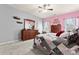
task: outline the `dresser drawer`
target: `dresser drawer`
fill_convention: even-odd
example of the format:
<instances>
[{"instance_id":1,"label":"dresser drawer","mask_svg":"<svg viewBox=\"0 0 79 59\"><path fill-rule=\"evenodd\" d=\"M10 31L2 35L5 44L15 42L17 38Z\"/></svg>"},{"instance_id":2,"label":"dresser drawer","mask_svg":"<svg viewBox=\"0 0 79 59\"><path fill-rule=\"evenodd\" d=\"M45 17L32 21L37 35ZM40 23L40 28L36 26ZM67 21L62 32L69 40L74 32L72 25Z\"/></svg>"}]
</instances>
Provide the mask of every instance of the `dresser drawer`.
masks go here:
<instances>
[{"instance_id":1,"label":"dresser drawer","mask_svg":"<svg viewBox=\"0 0 79 59\"><path fill-rule=\"evenodd\" d=\"M21 36L22 36L22 40L27 40L35 38L35 37L38 33L38 31L36 30L23 30Z\"/></svg>"}]
</instances>

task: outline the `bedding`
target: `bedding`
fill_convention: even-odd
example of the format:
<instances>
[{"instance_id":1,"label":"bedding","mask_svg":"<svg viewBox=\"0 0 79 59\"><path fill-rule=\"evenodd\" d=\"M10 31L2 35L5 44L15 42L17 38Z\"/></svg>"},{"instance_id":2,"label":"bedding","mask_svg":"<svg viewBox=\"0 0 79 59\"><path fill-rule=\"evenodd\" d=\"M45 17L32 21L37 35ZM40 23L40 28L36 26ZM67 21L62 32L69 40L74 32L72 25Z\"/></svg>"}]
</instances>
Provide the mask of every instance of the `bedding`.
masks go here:
<instances>
[{"instance_id":1,"label":"bedding","mask_svg":"<svg viewBox=\"0 0 79 59\"><path fill-rule=\"evenodd\" d=\"M62 55L64 54L68 55L66 54L71 54L71 51L62 43L58 43L58 44L52 41L44 39L43 37L38 37L39 42L40 41L39 44L35 45L38 47L40 48L38 49L44 50L48 50L46 52L48 51L48 55L49 54ZM39 40L39 39L40 39L41 40ZM44 52L45 52L46 51L44 51Z\"/></svg>"},{"instance_id":2,"label":"bedding","mask_svg":"<svg viewBox=\"0 0 79 59\"><path fill-rule=\"evenodd\" d=\"M67 55L79 55L79 46L77 45L73 46L75 47L70 48L70 49L65 46L65 45L61 43L62 44L60 44L57 46L58 48L62 53L62 54Z\"/></svg>"},{"instance_id":3,"label":"bedding","mask_svg":"<svg viewBox=\"0 0 79 59\"><path fill-rule=\"evenodd\" d=\"M47 34L46 33L46 37L43 38L48 39L52 41L57 44L60 43L62 43L66 45L68 44L67 39L68 38L59 37L55 35L57 34L53 35L52 34L53 33ZM67 37L67 36L66 35L66 37Z\"/></svg>"},{"instance_id":4,"label":"bedding","mask_svg":"<svg viewBox=\"0 0 79 59\"><path fill-rule=\"evenodd\" d=\"M56 33L49 33L45 34L40 34L36 36L39 37L43 37L45 40L52 41L56 44L62 43L66 45L68 44L68 42L67 38L60 37L56 36Z\"/></svg>"},{"instance_id":5,"label":"bedding","mask_svg":"<svg viewBox=\"0 0 79 59\"><path fill-rule=\"evenodd\" d=\"M52 41L57 39L56 33L48 33L44 34L40 34L36 36L40 37L42 36L46 39L48 39Z\"/></svg>"},{"instance_id":6,"label":"bedding","mask_svg":"<svg viewBox=\"0 0 79 59\"><path fill-rule=\"evenodd\" d=\"M79 55L79 46L77 45L76 45L70 49L71 53L75 55L75 54L78 55Z\"/></svg>"},{"instance_id":7,"label":"bedding","mask_svg":"<svg viewBox=\"0 0 79 59\"><path fill-rule=\"evenodd\" d=\"M74 54L73 51L75 50L71 49L70 48L71 48L75 46L76 45L74 45L69 48L68 46L69 46L68 43L69 43L67 38L65 38L69 36L68 35L69 33L67 32L62 33L59 37L57 35L56 37L56 33L51 33L41 34L37 35L35 39L34 40L34 45L38 47L38 45L40 50L40 48L43 50L47 50L48 52L48 54L56 54L60 55L64 54L68 55L67 54L69 55ZM71 36L74 34L70 33L72 34ZM79 47L79 46L78 45L78 47ZM44 49L42 49L42 48L43 48ZM66 49L66 50L65 51L65 49ZM75 54L76 54L77 53L75 53Z\"/></svg>"},{"instance_id":8,"label":"bedding","mask_svg":"<svg viewBox=\"0 0 79 59\"><path fill-rule=\"evenodd\" d=\"M58 47L58 49L63 53L61 54L67 55L71 55L71 51L63 44L62 43L56 47Z\"/></svg>"},{"instance_id":9,"label":"bedding","mask_svg":"<svg viewBox=\"0 0 79 59\"><path fill-rule=\"evenodd\" d=\"M53 53L53 54L62 54L59 49L57 48L57 45L51 41L47 39L45 39L44 37L37 37L37 41L39 39L41 40L40 44L37 43L36 41L35 43L37 48L38 47L40 50L48 50L46 51L47 52L47 54L52 54ZM45 51L44 52L45 52ZM47 51L48 51L48 52Z\"/></svg>"},{"instance_id":10,"label":"bedding","mask_svg":"<svg viewBox=\"0 0 79 59\"><path fill-rule=\"evenodd\" d=\"M64 37L68 37L68 32L63 32L65 33L63 33L58 37L66 38Z\"/></svg>"},{"instance_id":11,"label":"bedding","mask_svg":"<svg viewBox=\"0 0 79 59\"><path fill-rule=\"evenodd\" d=\"M59 37L60 37L64 38L74 34L73 32L66 32L62 33Z\"/></svg>"},{"instance_id":12,"label":"bedding","mask_svg":"<svg viewBox=\"0 0 79 59\"><path fill-rule=\"evenodd\" d=\"M53 52L54 54L62 54L62 52L60 52L60 50L57 47L60 43L62 43L62 42L66 42L66 41L63 41L63 39L56 36L56 34L53 34L54 33L40 34L36 36L36 38L34 39L34 45L39 47L39 49L42 47L45 50L47 49L49 52L48 54L51 54L52 52L51 51L55 51ZM45 48L45 49L44 48ZM55 52L55 53L54 52Z\"/></svg>"}]
</instances>

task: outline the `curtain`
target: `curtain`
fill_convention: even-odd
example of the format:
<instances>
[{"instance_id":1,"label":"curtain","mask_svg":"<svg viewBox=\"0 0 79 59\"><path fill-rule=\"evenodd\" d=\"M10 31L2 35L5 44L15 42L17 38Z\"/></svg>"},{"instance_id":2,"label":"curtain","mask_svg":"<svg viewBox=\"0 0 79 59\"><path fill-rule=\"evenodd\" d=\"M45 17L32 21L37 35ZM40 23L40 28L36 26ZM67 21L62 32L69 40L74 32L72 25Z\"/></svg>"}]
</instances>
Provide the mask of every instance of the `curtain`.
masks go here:
<instances>
[{"instance_id":1,"label":"curtain","mask_svg":"<svg viewBox=\"0 0 79 59\"><path fill-rule=\"evenodd\" d=\"M50 23L46 21L43 23L43 32L50 32L51 30Z\"/></svg>"}]
</instances>

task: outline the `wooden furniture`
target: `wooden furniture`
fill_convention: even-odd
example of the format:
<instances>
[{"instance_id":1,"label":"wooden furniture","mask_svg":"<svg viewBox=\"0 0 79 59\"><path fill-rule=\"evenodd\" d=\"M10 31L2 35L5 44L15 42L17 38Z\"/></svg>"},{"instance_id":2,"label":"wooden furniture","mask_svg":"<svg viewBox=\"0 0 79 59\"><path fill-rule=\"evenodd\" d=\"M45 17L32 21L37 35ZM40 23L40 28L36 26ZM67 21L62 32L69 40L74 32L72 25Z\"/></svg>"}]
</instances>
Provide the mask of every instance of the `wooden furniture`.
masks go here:
<instances>
[{"instance_id":1,"label":"wooden furniture","mask_svg":"<svg viewBox=\"0 0 79 59\"><path fill-rule=\"evenodd\" d=\"M51 25L51 32L55 33L59 33L57 32L61 31L61 24L56 24L58 25Z\"/></svg>"},{"instance_id":2,"label":"wooden furniture","mask_svg":"<svg viewBox=\"0 0 79 59\"><path fill-rule=\"evenodd\" d=\"M26 31L24 28L21 32L21 38L23 41L35 38L35 36L38 34L38 30L27 29Z\"/></svg>"}]
</instances>

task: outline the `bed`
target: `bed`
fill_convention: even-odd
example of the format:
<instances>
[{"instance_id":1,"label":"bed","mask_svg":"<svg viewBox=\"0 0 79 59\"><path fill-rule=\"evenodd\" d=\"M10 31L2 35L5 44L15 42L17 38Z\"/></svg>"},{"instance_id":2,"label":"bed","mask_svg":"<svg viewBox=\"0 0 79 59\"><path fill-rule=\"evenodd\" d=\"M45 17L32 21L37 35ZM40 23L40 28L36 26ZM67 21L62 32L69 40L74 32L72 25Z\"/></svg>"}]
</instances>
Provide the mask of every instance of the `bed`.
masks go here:
<instances>
[{"instance_id":1,"label":"bed","mask_svg":"<svg viewBox=\"0 0 79 59\"><path fill-rule=\"evenodd\" d=\"M34 42L33 48L36 48L43 52L44 54L49 55L68 55L79 54L79 46L78 45L74 45L74 46L69 48L68 45L69 47L68 42L68 40L66 36L61 37L63 36L61 35L60 37L56 36L56 33L46 33L44 34L40 34L35 37ZM77 50L77 52L74 51Z\"/></svg>"}]
</instances>

